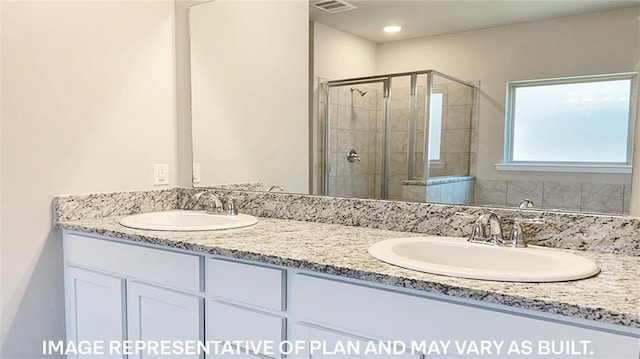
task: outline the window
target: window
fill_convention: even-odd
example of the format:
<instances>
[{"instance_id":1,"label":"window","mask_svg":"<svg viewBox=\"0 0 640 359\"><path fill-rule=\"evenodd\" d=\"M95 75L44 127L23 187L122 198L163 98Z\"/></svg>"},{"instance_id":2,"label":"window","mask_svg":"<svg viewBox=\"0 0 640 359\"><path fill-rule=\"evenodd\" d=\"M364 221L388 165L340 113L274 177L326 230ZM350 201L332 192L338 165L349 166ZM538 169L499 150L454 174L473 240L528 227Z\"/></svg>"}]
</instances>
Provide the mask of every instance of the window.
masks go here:
<instances>
[{"instance_id":1,"label":"window","mask_svg":"<svg viewBox=\"0 0 640 359\"><path fill-rule=\"evenodd\" d=\"M507 86L505 141L505 165L497 168L521 170L531 166L540 171L542 166L549 170L609 172L630 172L633 129L635 118L634 106L636 73L589 76L555 79L510 82Z\"/></svg>"},{"instance_id":2,"label":"window","mask_svg":"<svg viewBox=\"0 0 640 359\"><path fill-rule=\"evenodd\" d=\"M429 125L429 161L441 161L441 142L442 128L443 106L443 93L433 92L430 98Z\"/></svg>"}]
</instances>

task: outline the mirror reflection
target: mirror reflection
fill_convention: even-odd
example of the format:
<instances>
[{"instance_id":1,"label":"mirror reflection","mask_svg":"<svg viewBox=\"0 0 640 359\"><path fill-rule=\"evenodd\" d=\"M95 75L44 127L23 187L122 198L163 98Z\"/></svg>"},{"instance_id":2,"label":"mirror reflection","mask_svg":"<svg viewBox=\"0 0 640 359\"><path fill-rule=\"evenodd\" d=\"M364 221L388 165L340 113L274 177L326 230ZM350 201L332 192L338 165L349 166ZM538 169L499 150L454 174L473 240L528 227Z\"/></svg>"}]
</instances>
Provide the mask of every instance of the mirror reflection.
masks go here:
<instances>
[{"instance_id":1,"label":"mirror reflection","mask_svg":"<svg viewBox=\"0 0 640 359\"><path fill-rule=\"evenodd\" d=\"M510 162L509 146L507 87L508 83L528 80L575 79L590 75L631 74L628 102L627 153L631 153L637 101L635 73L640 57L639 2L631 1L596 4L580 1L564 2L560 5L553 2L400 2L350 1L358 8L333 15L308 6L310 19L309 44L311 97L307 132L299 131L295 139L305 141L307 151L295 167L302 170L287 176L300 178L296 185L288 185L285 180L273 176L275 170L266 166L260 171L228 179L202 176L196 186L239 185L244 189L296 192L336 196L498 206L523 206L546 209L609 213L629 213L631 170L630 155L625 163L599 163L597 159L576 163L563 162L527 163ZM200 95L193 87L194 160L204 172L209 158L218 155L200 148L222 135L215 128L228 132L230 119L215 119L198 116L202 103L215 103L214 99ZM547 144L546 137L561 136L563 130L546 122L533 119L528 124L541 123L527 140L544 148L546 155L565 151ZM205 31L192 31L192 83L212 76L208 62L194 55L194 48L210 39ZM191 29L208 18L198 15L208 3L191 7ZM391 21L404 23L398 37L383 33L381 29ZM265 33L269 28L234 29L233 38L241 31ZM291 102L281 98L282 113L292 113L288 107ZM269 88L281 88L290 76L286 74L281 82L269 84ZM266 140L259 145L266 151L277 145ZM591 126L589 115L573 120ZM406 11L419 15L419 23L406 16ZM538 106L543 109L549 101L539 98ZM228 168L244 167L237 159ZM263 124L268 118L254 118L255 124ZM279 162L277 152L271 152L273 163ZM427 22L434 26L416 33ZM238 93L249 105L253 101ZM308 183L308 191L298 184ZM211 125L220 120L224 125ZM600 117L608 121L609 114Z\"/></svg>"}]
</instances>

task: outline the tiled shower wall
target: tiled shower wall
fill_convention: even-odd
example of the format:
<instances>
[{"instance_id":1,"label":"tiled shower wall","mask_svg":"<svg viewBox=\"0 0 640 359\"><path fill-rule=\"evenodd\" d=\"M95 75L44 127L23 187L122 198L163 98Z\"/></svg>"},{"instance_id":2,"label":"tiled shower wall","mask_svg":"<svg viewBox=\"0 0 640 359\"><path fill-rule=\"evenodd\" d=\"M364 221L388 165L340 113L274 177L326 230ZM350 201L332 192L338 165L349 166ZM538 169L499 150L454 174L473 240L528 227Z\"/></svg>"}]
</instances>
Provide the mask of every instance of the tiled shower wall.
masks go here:
<instances>
[{"instance_id":1,"label":"tiled shower wall","mask_svg":"<svg viewBox=\"0 0 640 359\"><path fill-rule=\"evenodd\" d=\"M381 112L378 97L378 89L361 86L353 86L367 91L367 95L361 96L356 92L352 93L350 85L330 90L330 115L331 119L329 152L331 165L328 196L367 198L379 198L379 184L377 188L375 177L380 175L380 167L376 157L376 136ZM360 161L348 162L346 155L350 149L354 149L360 156Z\"/></svg>"},{"instance_id":2,"label":"tiled shower wall","mask_svg":"<svg viewBox=\"0 0 640 359\"><path fill-rule=\"evenodd\" d=\"M434 86L434 92L443 93L442 124L440 134L441 143L440 150L440 161L434 161L430 162L429 178L454 175L468 175L470 162L477 152L477 127L472 120L474 98L472 89L466 86L451 82L438 82L437 77ZM408 180L408 141L409 87L404 88L394 88L391 95L391 160L390 183L390 199L402 199L402 181ZM417 89L418 106L416 129L415 174L416 178L422 178L424 169L424 126L426 89L425 85L419 85Z\"/></svg>"},{"instance_id":3,"label":"tiled shower wall","mask_svg":"<svg viewBox=\"0 0 640 359\"><path fill-rule=\"evenodd\" d=\"M351 91L351 86L336 87L330 91L331 128L329 150L331 165L328 195L344 197L379 198L381 185L381 170L384 126L383 126L381 89L360 85L355 87L367 91L367 95L361 96L356 92ZM465 175L469 174L469 162L474 152L472 123L470 119L473 108L472 90L466 86L453 83L439 83L434 86L435 90L443 93L443 118L441 135L441 161L432 164L430 176ZM394 87L391 92L390 107L390 131L389 199L402 199L403 195L402 182L408 180L409 104L410 87ZM426 86L418 86L418 96L415 175L421 178L424 168L424 127ZM347 162L346 152L353 148L361 157L361 162ZM322 118L324 99L320 97L320 118ZM321 163L318 169L320 183L324 169ZM324 138L317 138L318 144L323 143ZM322 121L320 134L324 132Z\"/></svg>"},{"instance_id":4,"label":"tiled shower wall","mask_svg":"<svg viewBox=\"0 0 640 359\"><path fill-rule=\"evenodd\" d=\"M601 213L629 213L629 207L631 191L631 184L581 183L541 181L513 181L476 179L475 192L475 204L480 205L517 206L523 198L529 198L534 202L536 207L547 209L557 209Z\"/></svg>"}]
</instances>

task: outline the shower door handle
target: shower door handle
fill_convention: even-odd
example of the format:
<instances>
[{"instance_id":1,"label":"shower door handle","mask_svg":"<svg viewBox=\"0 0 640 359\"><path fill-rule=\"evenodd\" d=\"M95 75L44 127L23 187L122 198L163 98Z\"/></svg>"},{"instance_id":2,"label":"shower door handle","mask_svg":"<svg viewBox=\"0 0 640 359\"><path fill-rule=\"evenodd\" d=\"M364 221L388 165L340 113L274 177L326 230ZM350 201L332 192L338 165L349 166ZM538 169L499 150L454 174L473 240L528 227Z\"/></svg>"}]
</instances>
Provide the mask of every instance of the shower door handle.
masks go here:
<instances>
[{"instance_id":1,"label":"shower door handle","mask_svg":"<svg viewBox=\"0 0 640 359\"><path fill-rule=\"evenodd\" d=\"M361 160L360 157L354 149L350 149L347 153L347 155L346 156L348 161L351 162L359 161Z\"/></svg>"}]
</instances>

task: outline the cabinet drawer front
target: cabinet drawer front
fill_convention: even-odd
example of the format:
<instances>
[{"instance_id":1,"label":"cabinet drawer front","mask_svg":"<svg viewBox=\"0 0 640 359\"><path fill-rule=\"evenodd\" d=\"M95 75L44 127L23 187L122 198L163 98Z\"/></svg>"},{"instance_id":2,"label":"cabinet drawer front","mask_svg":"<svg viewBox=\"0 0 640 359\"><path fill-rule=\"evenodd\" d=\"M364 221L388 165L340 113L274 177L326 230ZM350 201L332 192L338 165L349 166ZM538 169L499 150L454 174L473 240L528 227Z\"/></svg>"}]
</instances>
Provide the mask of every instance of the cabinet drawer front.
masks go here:
<instances>
[{"instance_id":1,"label":"cabinet drawer front","mask_svg":"<svg viewBox=\"0 0 640 359\"><path fill-rule=\"evenodd\" d=\"M245 344L241 351L244 353L246 351L270 357L279 357L278 352L279 345L286 337L286 319L283 317L224 303L213 301L209 301L207 308L207 340L233 341L241 341Z\"/></svg>"},{"instance_id":2,"label":"cabinet drawer front","mask_svg":"<svg viewBox=\"0 0 640 359\"><path fill-rule=\"evenodd\" d=\"M285 290L286 273L284 270L217 259L211 259L208 264L207 277L208 292L215 297L227 300L261 307L273 310L281 311L286 309Z\"/></svg>"},{"instance_id":3,"label":"cabinet drawer front","mask_svg":"<svg viewBox=\"0 0 640 359\"><path fill-rule=\"evenodd\" d=\"M337 356L343 358L365 358L378 359L382 358L413 359L420 359L422 355L409 353L405 347L393 345L397 343L381 341L375 339L358 336L331 329L325 328L302 322L297 322L292 325L292 342L299 341L307 343L300 352L295 352L294 359L303 358L310 359L319 357L326 357Z\"/></svg>"},{"instance_id":4,"label":"cabinet drawer front","mask_svg":"<svg viewBox=\"0 0 640 359\"><path fill-rule=\"evenodd\" d=\"M638 357L638 336L623 335L594 328L586 328L571 324L548 321L543 318L533 318L529 312L521 315L402 293L389 290L297 273L292 279L292 314L307 321L349 332L353 332L370 337L401 340L406 343L428 341L501 340L507 343L531 341L535 345L547 345L549 341L554 341L556 348L568 341L575 343L590 341L589 352L584 355L596 358L615 358ZM447 352L457 357L465 357L469 353ZM481 328L471 323L482 323ZM511 330L514 328L527 328L520 330Z\"/></svg>"},{"instance_id":5,"label":"cabinet drawer front","mask_svg":"<svg viewBox=\"0 0 640 359\"><path fill-rule=\"evenodd\" d=\"M115 242L67 233L65 237L66 244L65 253L65 260L68 265L75 265L93 268L131 278L189 291L199 292L203 290L202 279L203 257L196 255L192 255Z\"/></svg>"}]
</instances>

